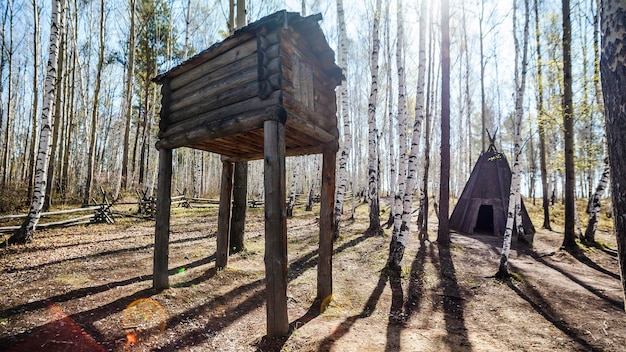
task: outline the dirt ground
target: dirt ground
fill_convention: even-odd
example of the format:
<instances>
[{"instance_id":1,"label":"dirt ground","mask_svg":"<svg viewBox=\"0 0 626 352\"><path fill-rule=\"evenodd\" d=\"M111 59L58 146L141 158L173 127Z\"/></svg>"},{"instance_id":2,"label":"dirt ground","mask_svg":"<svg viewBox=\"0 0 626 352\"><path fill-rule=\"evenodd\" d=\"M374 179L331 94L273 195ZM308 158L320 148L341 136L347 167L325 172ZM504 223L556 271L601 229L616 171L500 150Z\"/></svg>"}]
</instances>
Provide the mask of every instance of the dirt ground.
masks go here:
<instances>
[{"instance_id":1,"label":"dirt ground","mask_svg":"<svg viewBox=\"0 0 626 352\"><path fill-rule=\"evenodd\" d=\"M114 224L39 231L33 244L0 248L0 351L421 351L624 351L626 344L626 324L614 240L608 232L599 232L598 237L609 249L585 249L575 256L559 250L562 233L538 229L532 249L519 246L511 251L510 267L516 279L507 284L493 279L499 260L501 239L486 235L470 237L453 234L450 248L439 247L436 242L409 239L401 275L390 275L383 269L387 256L389 229L384 236L368 236L366 206L360 206L355 222L346 222L342 237L336 242L333 263L333 300L322 314L315 313L317 227L316 213L296 210L295 217L288 220L289 257L288 308L292 330L285 340L266 340L262 209L249 209L245 251L231 257L228 268L217 273L214 268L216 209L175 209L172 219L170 250L170 288L159 293L151 289L154 222L126 218ZM430 239L436 239L435 223L431 224Z\"/></svg>"}]
</instances>

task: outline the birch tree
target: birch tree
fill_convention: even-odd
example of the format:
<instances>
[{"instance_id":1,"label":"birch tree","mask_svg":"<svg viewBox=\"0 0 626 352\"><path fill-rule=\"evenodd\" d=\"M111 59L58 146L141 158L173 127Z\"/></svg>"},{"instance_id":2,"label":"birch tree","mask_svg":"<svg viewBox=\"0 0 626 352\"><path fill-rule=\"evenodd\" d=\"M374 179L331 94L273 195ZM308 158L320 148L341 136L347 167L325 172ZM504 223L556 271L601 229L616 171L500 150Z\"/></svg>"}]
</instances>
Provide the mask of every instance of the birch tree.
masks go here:
<instances>
[{"instance_id":1,"label":"birch tree","mask_svg":"<svg viewBox=\"0 0 626 352\"><path fill-rule=\"evenodd\" d=\"M342 80L341 84L337 89L337 103L343 123L343 142L339 154L337 166L337 185L336 189L334 213L335 219L335 231L334 238L338 238L340 231L341 221L343 210L343 203L347 187L347 162L352 146L351 121L347 101L348 94L347 89L347 80ZM339 46L338 55L338 63L344 77L347 77L347 64L348 44L344 10L343 4L343 0L337 0L338 42ZM353 194L353 197L357 195Z\"/></svg>"},{"instance_id":2,"label":"birch tree","mask_svg":"<svg viewBox=\"0 0 626 352\"><path fill-rule=\"evenodd\" d=\"M52 133L54 127L51 122L51 113L54 109L56 90L56 81L57 59L59 39L59 34L63 30L60 24L60 10L63 0L51 0L51 21L49 45L49 53L47 67L47 72L44 87L44 97L41 118L41 127L35 175L34 191L29 212L22 225L7 242L14 243L27 243L32 241L35 229L40 218L44 200L45 191L47 186L46 182Z\"/></svg>"},{"instance_id":3,"label":"birch tree","mask_svg":"<svg viewBox=\"0 0 626 352\"><path fill-rule=\"evenodd\" d=\"M29 154L28 173L28 198L32 197L34 177L35 156L38 137L38 133L39 85L39 25L39 15L40 9L37 0L32 0L33 12L33 91L31 117L32 115L32 133Z\"/></svg>"},{"instance_id":4,"label":"birch tree","mask_svg":"<svg viewBox=\"0 0 626 352\"><path fill-rule=\"evenodd\" d=\"M605 124L611 174L611 189L613 209L614 228L617 241L621 280L623 291L626 293L626 163L626 141L623 134L626 129L626 71L626 46L624 42L626 35L626 5L624 1L602 0L601 12L602 53L600 63L602 86L602 93L604 98L605 116ZM624 295L624 301L626 304L626 295Z\"/></svg>"},{"instance_id":5,"label":"birch tree","mask_svg":"<svg viewBox=\"0 0 626 352\"><path fill-rule=\"evenodd\" d=\"M403 199L406 188L407 170L408 166L407 147L407 121L406 92L404 66L404 57L403 38L404 32L402 12L403 10L402 0L397 0L397 30L396 53L396 60L398 80L398 135L399 153L398 158L399 166L397 174L397 189L394 196L393 213L393 220L395 236L399 235L395 229L399 230L402 220ZM395 242L393 237L391 244Z\"/></svg>"},{"instance_id":6,"label":"birch tree","mask_svg":"<svg viewBox=\"0 0 626 352\"><path fill-rule=\"evenodd\" d=\"M395 270L400 269L403 256L410 230L410 220L411 216L414 191L417 181L419 142L421 134L421 125L424 118L424 95L425 73L426 55L425 51L426 31L426 1L422 0L420 8L419 28L418 61L418 78L416 96L415 118L411 140L411 146L410 153L408 157L408 171L402 204L401 218L399 223L394 220L394 227L390 247L388 263L389 267ZM400 22L402 18L401 13L401 1L398 2L398 21ZM399 34L398 42L400 43L401 39Z\"/></svg>"},{"instance_id":7,"label":"birch tree","mask_svg":"<svg viewBox=\"0 0 626 352\"><path fill-rule=\"evenodd\" d=\"M521 207L520 185L521 173L521 166L520 162L521 150L521 125L523 118L523 103L525 90L527 66L527 58L529 35L529 0L524 0L525 10L525 17L524 21L521 69L519 63L520 46L516 30L517 26L517 1L514 2L513 9L513 27L515 50L515 84L516 88L515 95L514 130L514 160L511 179L511 186L509 194L506 225L499 267L496 277L502 279L509 278L508 265L508 261L517 207ZM519 221L517 231L523 231L523 227Z\"/></svg>"},{"instance_id":8,"label":"birch tree","mask_svg":"<svg viewBox=\"0 0 626 352\"><path fill-rule=\"evenodd\" d=\"M379 35L379 29L381 9L381 0L376 0L376 9L374 15L372 31L372 49L370 58L371 80L371 84L370 95L368 105L368 190L369 212L369 227L367 233L376 234L382 233L379 212L379 193L378 170L378 131L376 117L376 109L378 93L378 76L379 66L378 61L380 44Z\"/></svg>"},{"instance_id":9,"label":"birch tree","mask_svg":"<svg viewBox=\"0 0 626 352\"><path fill-rule=\"evenodd\" d=\"M597 228L598 217L601 209L601 200L607 187L610 176L610 164L608 156L608 148L605 140L604 147L604 168L601 177L589 203L589 221L583 239L586 244L591 245L595 244L595 232ZM593 81L595 93L595 104L601 111L603 107L602 96L602 92L600 80L600 65L599 32L600 28L599 19L600 15L599 6L597 2L595 13L593 17L593 25L594 29L593 34L594 65ZM592 12L594 10L592 5Z\"/></svg>"}]
</instances>

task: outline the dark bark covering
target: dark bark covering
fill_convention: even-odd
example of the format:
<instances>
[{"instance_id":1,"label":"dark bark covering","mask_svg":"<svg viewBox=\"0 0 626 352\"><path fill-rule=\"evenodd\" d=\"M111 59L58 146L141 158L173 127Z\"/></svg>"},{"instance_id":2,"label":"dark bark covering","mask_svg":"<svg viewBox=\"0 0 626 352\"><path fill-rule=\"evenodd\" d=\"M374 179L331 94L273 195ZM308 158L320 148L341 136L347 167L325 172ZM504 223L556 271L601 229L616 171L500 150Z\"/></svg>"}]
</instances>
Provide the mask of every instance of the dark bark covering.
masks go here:
<instances>
[{"instance_id":1,"label":"dark bark covering","mask_svg":"<svg viewBox=\"0 0 626 352\"><path fill-rule=\"evenodd\" d=\"M449 25L449 1L443 0L441 7L442 35L442 45L441 49L442 55L442 85L441 100L442 104L441 111L441 160L439 206L439 214L438 243L442 244L446 244L450 242L449 226L449 189L450 167L450 146L449 142L450 138L450 48Z\"/></svg>"},{"instance_id":2,"label":"dark bark covering","mask_svg":"<svg viewBox=\"0 0 626 352\"><path fill-rule=\"evenodd\" d=\"M626 7L625 1L603 0L602 5L601 25L602 39L602 52L600 64L604 99L606 130L609 155L613 209L614 229L616 234L621 277L623 289L626 289L626 173L626 140L623 135L626 130Z\"/></svg>"},{"instance_id":3,"label":"dark bark covering","mask_svg":"<svg viewBox=\"0 0 626 352\"><path fill-rule=\"evenodd\" d=\"M230 234L230 253L236 253L244 250L244 242L245 226L247 203L247 186L248 164L247 162L237 162L234 167L233 194L233 201L231 217Z\"/></svg>"},{"instance_id":4,"label":"dark bark covering","mask_svg":"<svg viewBox=\"0 0 626 352\"><path fill-rule=\"evenodd\" d=\"M563 104L562 102L563 109L565 172L565 209L564 240L562 246L567 249L577 249L575 229L575 194L574 196L575 184L574 145L574 117L573 104L572 81L571 46L571 33L570 4L569 0L562 0L563 22L563 79L564 85Z\"/></svg>"}]
</instances>

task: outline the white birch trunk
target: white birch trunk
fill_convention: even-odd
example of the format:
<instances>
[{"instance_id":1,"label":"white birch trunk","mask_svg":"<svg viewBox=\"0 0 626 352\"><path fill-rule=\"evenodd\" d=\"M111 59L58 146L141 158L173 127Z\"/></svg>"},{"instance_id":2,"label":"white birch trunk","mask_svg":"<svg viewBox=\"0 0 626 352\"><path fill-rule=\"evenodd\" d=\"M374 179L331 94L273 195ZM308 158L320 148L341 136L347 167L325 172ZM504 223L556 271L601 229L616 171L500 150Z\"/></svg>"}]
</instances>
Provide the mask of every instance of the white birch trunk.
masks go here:
<instances>
[{"instance_id":1,"label":"white birch trunk","mask_svg":"<svg viewBox=\"0 0 626 352\"><path fill-rule=\"evenodd\" d=\"M201 193L201 184L202 176L201 178L202 170L202 152L194 149L192 153L193 167L193 198L199 198Z\"/></svg>"},{"instance_id":2,"label":"white birch trunk","mask_svg":"<svg viewBox=\"0 0 626 352\"><path fill-rule=\"evenodd\" d=\"M610 172L610 166L607 151L605 147L604 169L596 189L591 199L589 220L583 239L586 244L595 244L595 233L597 228L598 218L601 208L601 199L603 196L609 180Z\"/></svg>"},{"instance_id":3,"label":"white birch trunk","mask_svg":"<svg viewBox=\"0 0 626 352\"><path fill-rule=\"evenodd\" d=\"M414 191L417 181L419 143L421 134L421 125L424 118L424 94L425 72L426 57L425 53L426 11L426 1L422 0L420 10L418 78L416 97L415 119L411 141L411 147L410 154L408 158L408 173L402 200L401 215L396 214L400 221L394 221L394 227L390 246L390 250L388 264L390 268L397 269L401 267L403 256L410 230L410 222ZM400 24L402 20L401 11L401 1L398 2L398 21ZM399 23L398 36L398 45L401 45L402 39L400 35L401 31L401 26Z\"/></svg>"},{"instance_id":4,"label":"white birch trunk","mask_svg":"<svg viewBox=\"0 0 626 352\"><path fill-rule=\"evenodd\" d=\"M300 159L298 158L293 164L292 178L291 189L290 195L286 210L288 218L293 216L293 210L295 205L297 190L298 182L297 184L299 173Z\"/></svg>"},{"instance_id":5,"label":"white birch trunk","mask_svg":"<svg viewBox=\"0 0 626 352\"><path fill-rule=\"evenodd\" d=\"M337 165L337 182L335 200L334 217L335 215L334 238L338 238L340 231L341 220L343 212L343 203L347 188L347 162L352 145L351 122L347 101L347 81L343 80L337 90L338 96L338 106L340 110L340 115L343 120L343 143L339 153ZM339 32L339 41L338 60L344 77L347 77L347 45L348 47L347 35L343 5L343 0L337 0L337 12Z\"/></svg>"},{"instance_id":6,"label":"white birch trunk","mask_svg":"<svg viewBox=\"0 0 626 352\"><path fill-rule=\"evenodd\" d=\"M508 260L510 252L511 242L517 204L520 199L520 178L521 166L520 162L521 148L521 125L523 117L523 101L525 89L527 66L527 58L529 30L529 7L528 0L524 0L525 8L523 42L523 50L521 66L521 73L518 65L520 48L516 33L517 24L516 26L517 0L513 5L513 28L515 48L515 76L516 94L515 99L514 132L514 162L512 170L511 187L509 195L509 201L507 213L507 219L499 268L496 277L501 278L506 278L509 276L508 269ZM523 230L523 225L520 219L517 226Z\"/></svg>"},{"instance_id":7,"label":"white birch trunk","mask_svg":"<svg viewBox=\"0 0 626 352\"><path fill-rule=\"evenodd\" d=\"M399 165L397 177L397 189L394 198L393 212L394 220L394 235L395 233L395 228L399 228L402 222L403 200L406 188L407 170L408 166L407 147L407 126L406 93L404 67L403 44L403 37L404 33L402 12L403 10L402 0L398 0L397 7L397 33L396 56L396 60L398 76L398 121Z\"/></svg>"},{"instance_id":8,"label":"white birch trunk","mask_svg":"<svg viewBox=\"0 0 626 352\"><path fill-rule=\"evenodd\" d=\"M47 72L45 80L43 106L41 116L41 128L35 173L35 178L33 195L30 210L20 229L16 231L8 241L14 243L24 243L31 242L38 222L40 218L42 208L44 204L44 198L47 185L47 173L51 147L53 126L51 113L54 109L56 91L57 59L59 40L59 34L62 29L60 26L60 10L62 0L51 0L51 22L49 46L49 54L47 66Z\"/></svg>"},{"instance_id":9,"label":"white birch trunk","mask_svg":"<svg viewBox=\"0 0 626 352\"><path fill-rule=\"evenodd\" d=\"M371 88L368 106L368 188L369 214L370 224L368 230L369 233L376 234L381 233L382 230L380 225L379 208L378 165L378 144L377 142L378 132L376 120L376 109L378 93L378 76L379 66L378 62L380 45L379 34L379 30L381 7L381 0L376 0L376 10L374 14L372 36L373 36L372 49L370 60L371 78Z\"/></svg>"}]
</instances>

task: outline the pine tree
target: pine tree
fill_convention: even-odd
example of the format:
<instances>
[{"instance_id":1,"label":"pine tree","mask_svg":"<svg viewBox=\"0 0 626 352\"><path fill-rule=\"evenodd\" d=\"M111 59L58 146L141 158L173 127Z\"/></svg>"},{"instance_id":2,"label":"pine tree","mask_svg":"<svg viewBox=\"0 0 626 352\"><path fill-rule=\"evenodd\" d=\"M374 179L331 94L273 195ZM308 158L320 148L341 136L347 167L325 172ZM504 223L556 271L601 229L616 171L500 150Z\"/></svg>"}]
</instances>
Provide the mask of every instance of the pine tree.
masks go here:
<instances>
[{"instance_id":1,"label":"pine tree","mask_svg":"<svg viewBox=\"0 0 626 352\"><path fill-rule=\"evenodd\" d=\"M604 97L605 117L608 150L611 169L611 189L613 209L614 228L616 236L618 249L618 255L623 292L626 293L626 217L626 169L626 141L623 134L626 129L626 82L626 47L623 42L626 37L626 4L622 1L602 0L601 24L602 40L602 53L600 62L602 86L602 93ZM623 300L626 304L626 294Z\"/></svg>"}]
</instances>

